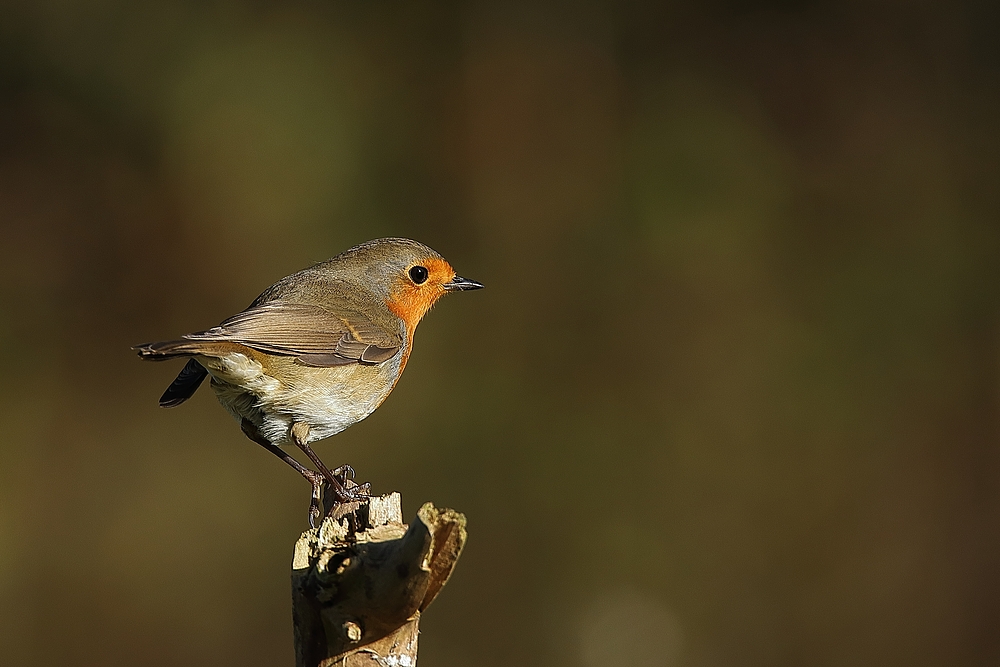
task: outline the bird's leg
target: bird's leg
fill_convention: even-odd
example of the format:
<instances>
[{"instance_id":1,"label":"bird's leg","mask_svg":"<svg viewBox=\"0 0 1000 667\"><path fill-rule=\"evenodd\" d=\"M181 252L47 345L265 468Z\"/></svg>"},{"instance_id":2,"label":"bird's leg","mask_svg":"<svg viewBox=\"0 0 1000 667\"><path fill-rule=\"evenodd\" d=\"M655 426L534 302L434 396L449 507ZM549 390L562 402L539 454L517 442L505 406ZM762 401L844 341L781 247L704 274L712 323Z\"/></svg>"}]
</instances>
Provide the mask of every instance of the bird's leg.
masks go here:
<instances>
[{"instance_id":1,"label":"bird's leg","mask_svg":"<svg viewBox=\"0 0 1000 667\"><path fill-rule=\"evenodd\" d=\"M357 486L349 489L346 484L347 480L346 474L337 475L327 467L307 443L309 428L308 424L301 422L295 422L290 429L291 440L309 457L326 479L338 503L345 503L360 500L367 497L368 485ZM346 469L353 473L353 469L349 466L338 468L338 473L344 473Z\"/></svg>"},{"instance_id":2,"label":"bird's leg","mask_svg":"<svg viewBox=\"0 0 1000 667\"><path fill-rule=\"evenodd\" d=\"M321 514L321 499L322 487L325 479L323 475L305 467L283 450L266 439L250 421L243 419L241 423L241 428L247 437L278 457L287 464L292 467L308 481L312 488L308 518L310 527L315 528L315 523Z\"/></svg>"}]
</instances>

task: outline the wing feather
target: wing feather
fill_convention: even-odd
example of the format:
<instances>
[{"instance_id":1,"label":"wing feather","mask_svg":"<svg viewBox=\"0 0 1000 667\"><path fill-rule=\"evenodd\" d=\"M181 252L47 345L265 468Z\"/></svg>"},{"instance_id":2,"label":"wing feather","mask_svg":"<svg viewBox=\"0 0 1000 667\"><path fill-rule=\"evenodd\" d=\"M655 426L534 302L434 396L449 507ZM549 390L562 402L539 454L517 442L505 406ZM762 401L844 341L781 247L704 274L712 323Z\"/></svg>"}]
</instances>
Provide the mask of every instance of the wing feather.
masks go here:
<instances>
[{"instance_id":1,"label":"wing feather","mask_svg":"<svg viewBox=\"0 0 1000 667\"><path fill-rule=\"evenodd\" d=\"M393 357L403 345L401 332L388 331L357 310L344 304L337 304L336 311L314 305L274 301L250 308L228 319L218 326L206 331L189 334L182 338L195 341L220 341L235 342L266 353L295 357L305 365L327 367L357 363L366 364L381 363Z\"/></svg>"}]
</instances>

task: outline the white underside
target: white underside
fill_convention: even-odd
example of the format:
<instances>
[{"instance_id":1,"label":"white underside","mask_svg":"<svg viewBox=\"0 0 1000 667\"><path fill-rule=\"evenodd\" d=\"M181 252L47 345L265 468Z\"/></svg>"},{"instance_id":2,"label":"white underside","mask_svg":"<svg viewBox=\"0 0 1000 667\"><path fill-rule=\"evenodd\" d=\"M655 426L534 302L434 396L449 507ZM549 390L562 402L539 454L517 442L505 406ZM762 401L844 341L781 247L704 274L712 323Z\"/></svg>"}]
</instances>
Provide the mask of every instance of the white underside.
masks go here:
<instances>
[{"instance_id":1,"label":"white underside","mask_svg":"<svg viewBox=\"0 0 1000 667\"><path fill-rule=\"evenodd\" d=\"M298 385L285 383L264 373L260 363L241 353L234 353L221 357L199 357L199 361L211 373L213 389L222 405L239 421L247 419L256 426L263 436L276 445L291 445L289 430L294 423L302 422L309 426L308 442L319 440L340 432L371 414L388 395L398 374L401 354L377 366L354 364L329 368L310 368L308 387L300 381Z\"/></svg>"}]
</instances>

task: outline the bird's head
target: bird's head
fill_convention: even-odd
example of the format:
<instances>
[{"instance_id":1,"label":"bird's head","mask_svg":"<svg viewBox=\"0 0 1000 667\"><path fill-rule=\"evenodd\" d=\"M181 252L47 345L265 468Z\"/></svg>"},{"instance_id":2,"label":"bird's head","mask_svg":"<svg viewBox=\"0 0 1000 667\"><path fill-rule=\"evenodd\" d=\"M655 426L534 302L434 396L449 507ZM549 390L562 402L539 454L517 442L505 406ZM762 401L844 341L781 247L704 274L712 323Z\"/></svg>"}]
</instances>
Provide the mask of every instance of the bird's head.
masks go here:
<instances>
[{"instance_id":1,"label":"bird's head","mask_svg":"<svg viewBox=\"0 0 1000 667\"><path fill-rule=\"evenodd\" d=\"M458 276L450 264L434 250L418 242L401 238L386 238L368 242L352 248L336 258L343 268L352 267L355 275L362 280L363 284L379 296L389 309L404 321L408 330L412 332L420 320L442 295L450 292L474 290L484 287L481 283Z\"/></svg>"}]
</instances>

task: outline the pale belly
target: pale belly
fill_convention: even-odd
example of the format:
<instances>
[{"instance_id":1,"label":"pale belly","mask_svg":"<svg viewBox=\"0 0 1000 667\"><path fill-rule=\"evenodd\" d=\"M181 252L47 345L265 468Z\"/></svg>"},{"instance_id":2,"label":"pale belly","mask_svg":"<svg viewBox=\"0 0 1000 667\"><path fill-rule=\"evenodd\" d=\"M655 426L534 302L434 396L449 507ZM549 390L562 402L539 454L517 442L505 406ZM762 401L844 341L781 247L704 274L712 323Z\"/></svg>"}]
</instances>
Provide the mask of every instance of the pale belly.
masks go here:
<instances>
[{"instance_id":1,"label":"pale belly","mask_svg":"<svg viewBox=\"0 0 1000 667\"><path fill-rule=\"evenodd\" d=\"M221 404L239 421L246 418L271 442L277 445L292 445L288 431L294 423L303 422L309 426L308 442L319 440L340 432L371 414L388 396L399 373L400 355L374 367L356 364L331 368L316 368L292 365L291 359L283 366L280 380L265 373L260 363L239 352L220 358L198 358L212 376L211 385Z\"/></svg>"}]
</instances>

